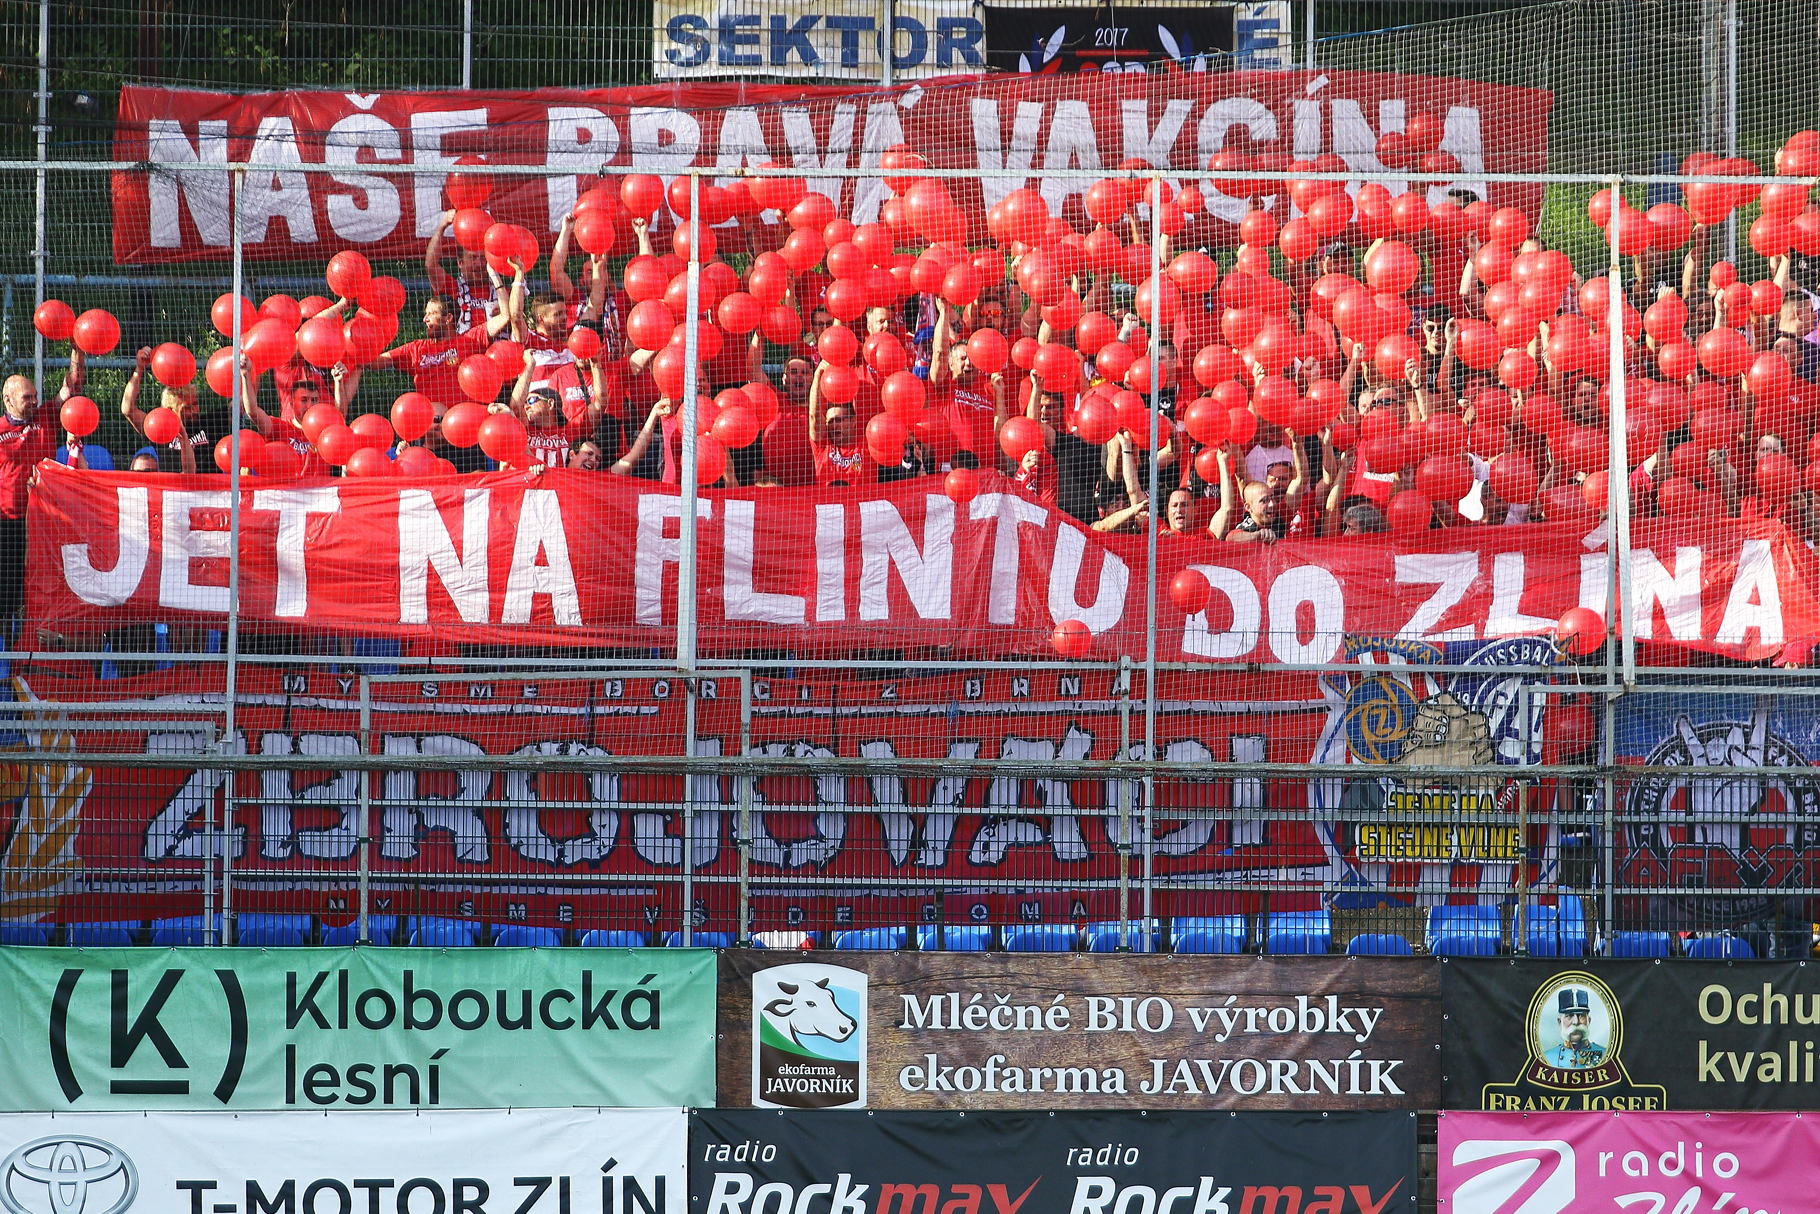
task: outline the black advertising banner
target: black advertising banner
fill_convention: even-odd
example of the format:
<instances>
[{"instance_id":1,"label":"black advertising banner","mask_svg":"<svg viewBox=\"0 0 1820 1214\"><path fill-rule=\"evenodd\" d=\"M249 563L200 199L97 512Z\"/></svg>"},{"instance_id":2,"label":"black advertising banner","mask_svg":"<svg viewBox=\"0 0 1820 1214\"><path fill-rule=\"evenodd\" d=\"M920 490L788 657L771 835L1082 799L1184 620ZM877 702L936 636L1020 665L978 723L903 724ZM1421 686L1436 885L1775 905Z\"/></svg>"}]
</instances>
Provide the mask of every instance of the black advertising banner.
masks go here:
<instances>
[{"instance_id":1,"label":"black advertising banner","mask_svg":"<svg viewBox=\"0 0 1820 1214\"><path fill-rule=\"evenodd\" d=\"M1820 1039L1820 969L1799 962L1605 961L1452 961L1443 966L1443 1108L1535 1111L1812 1109L1817 1102L1815 1049Z\"/></svg>"},{"instance_id":2,"label":"black advertising banner","mask_svg":"<svg viewBox=\"0 0 1820 1214\"><path fill-rule=\"evenodd\" d=\"M1412 1208L1416 1184L1416 1121L1414 1113L1185 1113L1162 1117L1142 1113L1018 1112L795 1112L704 1110L690 1114L690 1214L1036 1214L1397 1214Z\"/></svg>"},{"instance_id":3,"label":"black advertising banner","mask_svg":"<svg viewBox=\"0 0 1820 1214\"><path fill-rule=\"evenodd\" d=\"M1061 7L986 6L986 63L992 70L1042 75L1071 72L1142 70L1162 62L1176 61L1185 70L1210 70L1219 67L1217 56L1233 51L1235 44L1235 9L1206 3L1187 8L1102 4Z\"/></svg>"},{"instance_id":4,"label":"black advertising banner","mask_svg":"<svg viewBox=\"0 0 1820 1214\"><path fill-rule=\"evenodd\" d=\"M1436 1107L1439 1100L1440 975L1431 959L1169 955L859 952L815 955L729 949L720 955L718 1087L720 1107L815 1109L1306 1109L1401 1110Z\"/></svg>"}]
</instances>

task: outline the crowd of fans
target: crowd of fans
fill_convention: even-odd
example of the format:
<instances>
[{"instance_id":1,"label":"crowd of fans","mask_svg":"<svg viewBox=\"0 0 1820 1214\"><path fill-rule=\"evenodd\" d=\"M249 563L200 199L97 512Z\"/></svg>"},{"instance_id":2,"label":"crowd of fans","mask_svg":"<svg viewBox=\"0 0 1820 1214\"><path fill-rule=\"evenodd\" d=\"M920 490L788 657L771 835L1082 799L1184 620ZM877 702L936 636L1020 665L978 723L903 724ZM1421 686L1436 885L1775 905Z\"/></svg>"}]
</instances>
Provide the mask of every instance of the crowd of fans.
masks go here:
<instances>
[{"instance_id":1,"label":"crowd of fans","mask_svg":"<svg viewBox=\"0 0 1820 1214\"><path fill-rule=\"evenodd\" d=\"M1136 181L1085 238L1057 217L992 218L998 250L939 246L913 257L903 226L826 220L808 266L787 255L803 227L736 210L698 280L698 411L704 485L851 488L926 476L956 493L955 470L992 469L1095 530L1244 545L1428 528L1594 521L1609 504L1608 476L1627 476L1633 516L1775 516L1809 542L1820 538L1820 461L1809 461L1820 411L1820 347L1813 300L1820 213L1801 195L1775 201L1786 239L1759 243L1769 276L1751 285L1715 255L1719 220L1665 224L1670 235L1628 242L1622 314L1628 462L1611 471L1606 278L1585 279L1531 232L1528 218L1457 190L1413 221L1379 222L1368 185L1322 244L1253 210L1235 249L1149 250L1149 204ZM241 378L238 407L201 405L194 385L159 389L181 431L121 458L70 433L60 449L28 379L9 379L0 426L0 551L22 560L27 489L38 460L144 473L213 471L215 446L238 425L296 450L305 476L331 475L311 412L330 404L337 421L391 405L361 397L363 374L401 370L433 407L435 423L411 443L387 439L393 461L422 446L440 471L559 468L676 484L682 472L680 359L687 313L686 220L660 256L650 227L603 191L636 249L630 261L584 252L574 278L577 216L566 216L536 295L523 257L463 247L451 274L441 233L428 244L422 337L356 362L316 367L301 353ZM507 370L486 410L518 419L525 441L501 461L442 421L474 394L463 365L480 354ZM142 349L117 407L139 435L147 431L152 349ZM318 300L301 318L355 316L359 299ZM74 349L57 404L83 392L86 366ZM764 304L759 279L789 260L780 301ZM0 613L17 607L19 577L6 577ZM1171 222L1200 202L1184 189Z\"/></svg>"}]
</instances>

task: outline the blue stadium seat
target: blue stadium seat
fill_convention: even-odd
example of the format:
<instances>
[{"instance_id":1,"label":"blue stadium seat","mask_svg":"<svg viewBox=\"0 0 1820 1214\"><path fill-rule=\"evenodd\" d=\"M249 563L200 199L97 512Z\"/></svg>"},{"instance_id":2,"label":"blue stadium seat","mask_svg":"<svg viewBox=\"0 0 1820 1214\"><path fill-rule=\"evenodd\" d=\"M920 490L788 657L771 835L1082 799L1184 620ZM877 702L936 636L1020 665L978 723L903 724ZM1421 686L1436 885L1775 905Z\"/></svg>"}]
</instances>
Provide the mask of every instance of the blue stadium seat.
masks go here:
<instances>
[{"instance_id":1,"label":"blue stadium seat","mask_svg":"<svg viewBox=\"0 0 1820 1214\"><path fill-rule=\"evenodd\" d=\"M692 933L690 947L723 949L733 947L735 940L735 934L727 932L712 932L696 931ZM675 931L664 934L663 947L683 947L683 940L681 931Z\"/></svg>"},{"instance_id":2,"label":"blue stadium seat","mask_svg":"<svg viewBox=\"0 0 1820 1214\"><path fill-rule=\"evenodd\" d=\"M1356 935L1348 942L1346 950L1348 955L1361 956L1412 956L1413 951L1407 938L1397 933L1366 933Z\"/></svg>"},{"instance_id":3,"label":"blue stadium seat","mask_svg":"<svg viewBox=\"0 0 1820 1214\"><path fill-rule=\"evenodd\" d=\"M1272 955L1297 954L1324 954L1330 951L1332 936L1331 914L1326 910L1270 913L1267 921L1265 945L1266 953Z\"/></svg>"},{"instance_id":4,"label":"blue stadium seat","mask_svg":"<svg viewBox=\"0 0 1820 1214\"><path fill-rule=\"evenodd\" d=\"M982 952L990 950L993 941L994 928L986 925L943 925L940 948L953 952ZM937 951L937 938L935 925L919 927L917 935L917 948L922 951Z\"/></svg>"},{"instance_id":5,"label":"blue stadium seat","mask_svg":"<svg viewBox=\"0 0 1820 1214\"><path fill-rule=\"evenodd\" d=\"M648 940L643 933L629 930L595 929L583 933L578 942L581 947L641 948L647 946Z\"/></svg>"},{"instance_id":6,"label":"blue stadium seat","mask_svg":"<svg viewBox=\"0 0 1820 1214\"><path fill-rule=\"evenodd\" d=\"M1589 932L1582 899L1576 895L1562 897L1557 908L1559 919L1562 956L1581 957L1588 955Z\"/></svg>"},{"instance_id":7,"label":"blue stadium seat","mask_svg":"<svg viewBox=\"0 0 1820 1214\"><path fill-rule=\"evenodd\" d=\"M289 915L252 912L242 912L236 915L236 944L248 947L297 947L307 944L312 930L312 921L310 915Z\"/></svg>"},{"instance_id":8,"label":"blue stadium seat","mask_svg":"<svg viewBox=\"0 0 1820 1214\"><path fill-rule=\"evenodd\" d=\"M49 943L52 925L44 922L0 922L0 944L15 945L44 945Z\"/></svg>"},{"instance_id":9,"label":"blue stadium seat","mask_svg":"<svg viewBox=\"0 0 1820 1214\"><path fill-rule=\"evenodd\" d=\"M1172 952L1242 953L1250 943L1250 930L1248 917L1242 914L1231 915L1176 917L1169 921ZM1193 943L1194 947L1183 947L1184 935L1191 932L1211 933L1218 938L1210 948L1208 939L1198 936Z\"/></svg>"},{"instance_id":10,"label":"blue stadium seat","mask_svg":"<svg viewBox=\"0 0 1820 1214\"><path fill-rule=\"evenodd\" d=\"M1145 938L1145 925L1142 920L1134 919L1129 922L1128 932L1122 934L1119 921L1090 922L1086 928L1087 952L1106 953L1119 951L1122 941L1133 952L1159 952L1159 937L1158 922L1153 919L1148 923L1149 939L1147 949Z\"/></svg>"},{"instance_id":11,"label":"blue stadium seat","mask_svg":"<svg viewBox=\"0 0 1820 1214\"><path fill-rule=\"evenodd\" d=\"M833 947L838 950L899 950L904 949L909 931L904 927L879 927L837 932L833 937Z\"/></svg>"},{"instance_id":12,"label":"blue stadium seat","mask_svg":"<svg viewBox=\"0 0 1820 1214\"><path fill-rule=\"evenodd\" d=\"M131 946L141 926L139 922L84 922L68 924L66 931L66 943L72 947L98 947Z\"/></svg>"},{"instance_id":13,"label":"blue stadium seat","mask_svg":"<svg viewBox=\"0 0 1820 1214\"><path fill-rule=\"evenodd\" d=\"M390 945L397 928L397 917L389 915L368 915L368 936L372 944L382 946ZM347 924L332 927L325 924L322 929L322 945L327 946L351 946L358 942L358 919Z\"/></svg>"},{"instance_id":14,"label":"blue stadium seat","mask_svg":"<svg viewBox=\"0 0 1820 1214\"><path fill-rule=\"evenodd\" d=\"M1527 952L1533 957L1550 957L1561 955L1562 943L1560 917L1556 907L1535 904L1524 909Z\"/></svg>"},{"instance_id":15,"label":"blue stadium seat","mask_svg":"<svg viewBox=\"0 0 1820 1214\"><path fill-rule=\"evenodd\" d=\"M1729 934L1724 934L1717 936L1703 936L1687 942L1684 953L1690 958L1713 959L1754 959L1755 952L1746 940Z\"/></svg>"},{"instance_id":16,"label":"blue stadium seat","mask_svg":"<svg viewBox=\"0 0 1820 1214\"><path fill-rule=\"evenodd\" d=\"M1477 956L1498 955L1502 942L1502 927L1500 911L1496 906L1442 906L1429 907L1425 940L1431 954L1445 956Z\"/></svg>"},{"instance_id":17,"label":"blue stadium seat","mask_svg":"<svg viewBox=\"0 0 1820 1214\"><path fill-rule=\"evenodd\" d=\"M1670 955L1670 936L1666 931L1613 931L1610 943L1610 957L1666 957Z\"/></svg>"},{"instance_id":18,"label":"blue stadium seat","mask_svg":"<svg viewBox=\"0 0 1820 1214\"><path fill-rule=\"evenodd\" d=\"M529 947L552 948L561 946L562 938L560 929L516 924L502 924L492 926L493 942L496 947Z\"/></svg>"},{"instance_id":19,"label":"blue stadium seat","mask_svg":"<svg viewBox=\"0 0 1820 1214\"><path fill-rule=\"evenodd\" d=\"M1002 940L1005 951L1029 953L1038 952L1050 953L1074 951L1078 934L1072 924L1036 924L1008 926L1002 929Z\"/></svg>"},{"instance_id":20,"label":"blue stadium seat","mask_svg":"<svg viewBox=\"0 0 1820 1214\"><path fill-rule=\"evenodd\" d=\"M482 925L473 922L435 917L414 917L409 921L408 943L413 946L453 948L460 947L472 947L482 942Z\"/></svg>"},{"instance_id":21,"label":"blue stadium seat","mask_svg":"<svg viewBox=\"0 0 1820 1214\"><path fill-rule=\"evenodd\" d=\"M204 920L201 915L153 920L151 924L150 945L157 947L200 946L204 944ZM215 918L215 940L220 941L220 917Z\"/></svg>"}]
</instances>

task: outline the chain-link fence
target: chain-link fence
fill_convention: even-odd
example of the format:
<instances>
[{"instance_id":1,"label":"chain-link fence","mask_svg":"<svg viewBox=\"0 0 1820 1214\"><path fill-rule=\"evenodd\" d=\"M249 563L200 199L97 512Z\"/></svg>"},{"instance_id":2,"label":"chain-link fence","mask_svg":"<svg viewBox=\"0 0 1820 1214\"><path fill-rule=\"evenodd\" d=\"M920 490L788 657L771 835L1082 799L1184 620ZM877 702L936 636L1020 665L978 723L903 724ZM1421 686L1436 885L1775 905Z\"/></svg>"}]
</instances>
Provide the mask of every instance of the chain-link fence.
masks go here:
<instances>
[{"instance_id":1,"label":"chain-link fence","mask_svg":"<svg viewBox=\"0 0 1820 1214\"><path fill-rule=\"evenodd\" d=\"M58 118L40 171L24 154L0 167L3 355L21 369L43 357L41 441L87 467L37 469L12 676L8 838L0 910L17 940L680 942L1207 951L1807 955L1815 910L1809 647L1820 626L1807 463L1813 424L1813 156L1798 98L1765 59L1713 117L1709 51L1736 32L1742 59L1813 36L1811 7L1665 5L1568 4L1479 11L1439 25L1317 39L1313 71L1224 67L864 83L614 90L611 70L495 78L503 63L653 63L650 12L571 38L563 14L475 12L474 88L588 87L442 96L461 22L245 24L236 43L165 10L83 10L104 31L58 71L114 74L87 151ZM138 20L140 64L91 65ZM1617 184L1627 205L1600 224L1594 193ZM230 56L289 38L299 49L255 63Z\"/></svg>"}]
</instances>

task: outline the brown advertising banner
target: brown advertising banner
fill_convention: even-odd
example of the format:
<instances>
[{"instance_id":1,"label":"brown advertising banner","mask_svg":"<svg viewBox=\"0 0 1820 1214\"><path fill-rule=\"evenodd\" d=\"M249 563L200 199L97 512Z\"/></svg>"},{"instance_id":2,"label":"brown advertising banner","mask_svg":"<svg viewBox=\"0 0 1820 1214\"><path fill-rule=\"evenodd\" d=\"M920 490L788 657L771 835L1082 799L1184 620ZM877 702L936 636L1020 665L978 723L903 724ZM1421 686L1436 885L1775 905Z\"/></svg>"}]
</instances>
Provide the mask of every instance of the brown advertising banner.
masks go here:
<instances>
[{"instance_id":1,"label":"brown advertising banner","mask_svg":"<svg viewBox=\"0 0 1820 1214\"><path fill-rule=\"evenodd\" d=\"M1445 994L1443 1108L1506 1111L1610 1111L1813 1109L1816 1103L1816 1041L1820 1039L1820 969L1799 961L1732 964L1717 961L1575 960L1555 961L1449 961L1442 966Z\"/></svg>"},{"instance_id":2,"label":"brown advertising banner","mask_svg":"<svg viewBox=\"0 0 1820 1214\"><path fill-rule=\"evenodd\" d=\"M1407 1109L1435 1107L1439 1096L1440 980L1432 961L1393 958L850 952L812 954L727 950L720 960L718 1085L720 1107L938 1109L942 1108Z\"/></svg>"}]
</instances>

